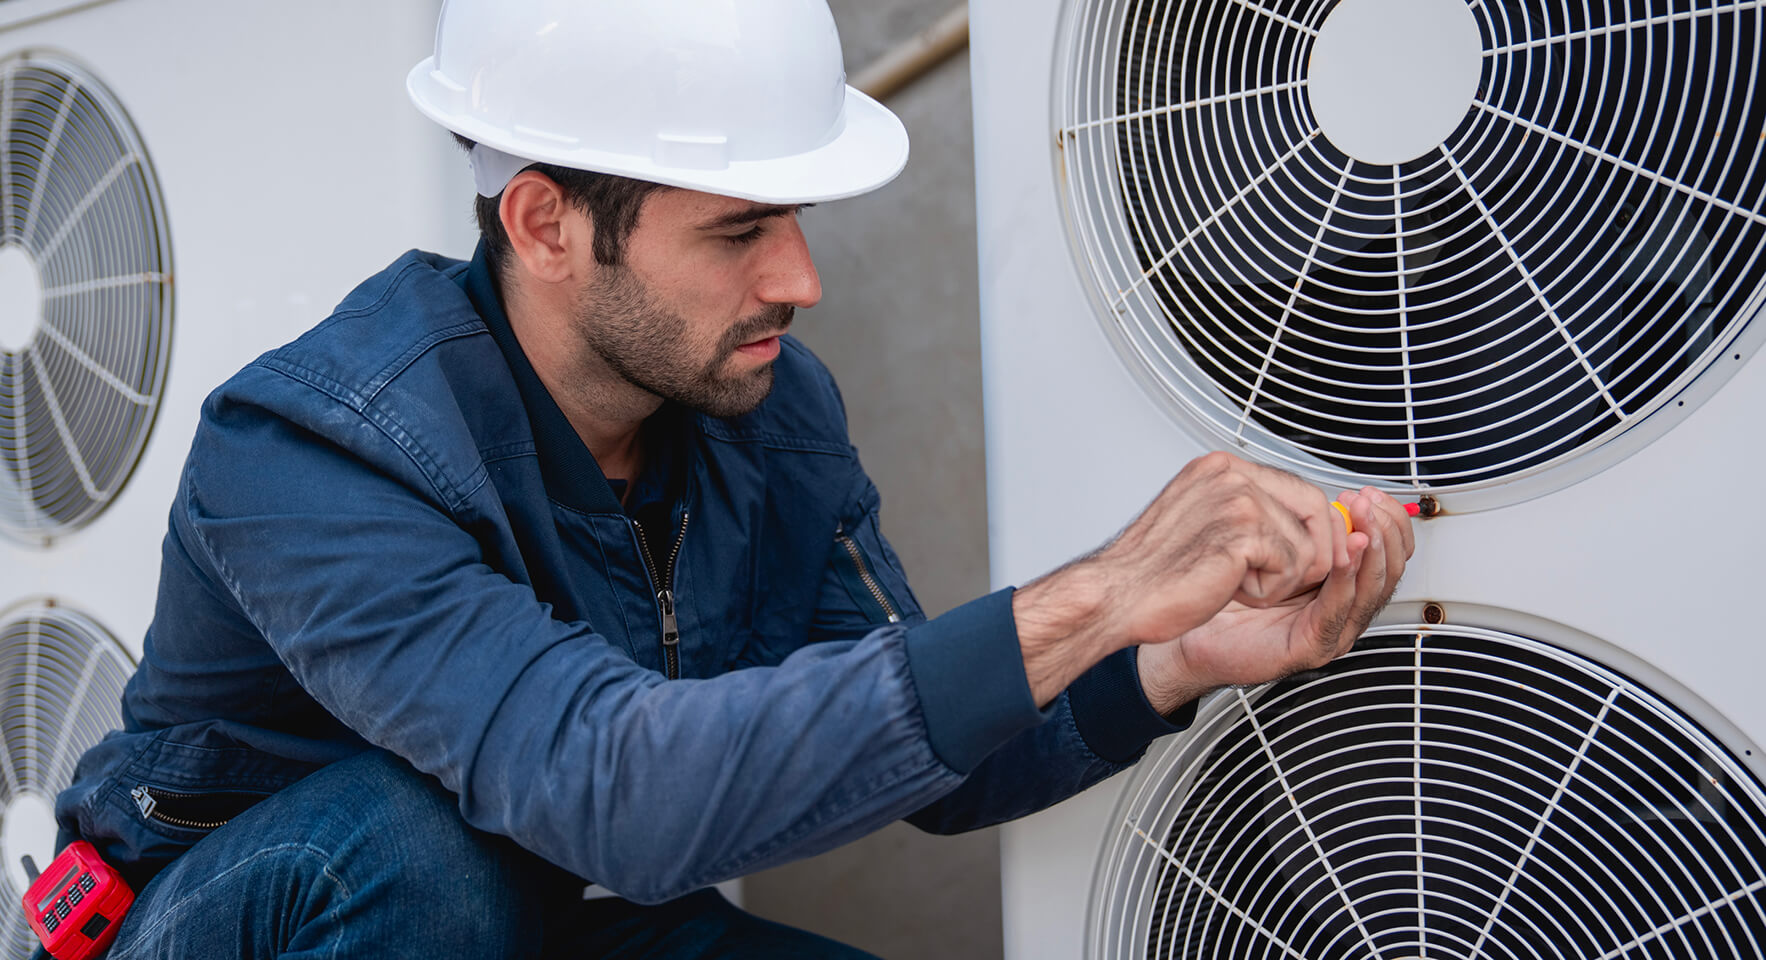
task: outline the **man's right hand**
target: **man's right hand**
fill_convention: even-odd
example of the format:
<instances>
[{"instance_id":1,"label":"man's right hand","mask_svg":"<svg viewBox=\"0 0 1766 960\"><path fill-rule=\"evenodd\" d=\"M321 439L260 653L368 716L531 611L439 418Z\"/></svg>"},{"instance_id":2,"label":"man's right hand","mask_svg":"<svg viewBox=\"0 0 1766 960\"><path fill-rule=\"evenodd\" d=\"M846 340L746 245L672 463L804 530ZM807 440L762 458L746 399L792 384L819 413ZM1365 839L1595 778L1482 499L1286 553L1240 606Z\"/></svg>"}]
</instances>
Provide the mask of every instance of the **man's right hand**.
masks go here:
<instances>
[{"instance_id":1,"label":"man's right hand","mask_svg":"<svg viewBox=\"0 0 1766 960\"><path fill-rule=\"evenodd\" d=\"M1095 662L1126 646L1169 641L1206 623L1231 601L1253 608L1275 605L1317 586L1333 568L1350 562L1342 520L1322 491L1295 476L1216 451L1189 463L1124 531L1103 548L1036 581L1017 592L1013 605L1032 693L1039 705L1045 705Z\"/></svg>"}]
</instances>

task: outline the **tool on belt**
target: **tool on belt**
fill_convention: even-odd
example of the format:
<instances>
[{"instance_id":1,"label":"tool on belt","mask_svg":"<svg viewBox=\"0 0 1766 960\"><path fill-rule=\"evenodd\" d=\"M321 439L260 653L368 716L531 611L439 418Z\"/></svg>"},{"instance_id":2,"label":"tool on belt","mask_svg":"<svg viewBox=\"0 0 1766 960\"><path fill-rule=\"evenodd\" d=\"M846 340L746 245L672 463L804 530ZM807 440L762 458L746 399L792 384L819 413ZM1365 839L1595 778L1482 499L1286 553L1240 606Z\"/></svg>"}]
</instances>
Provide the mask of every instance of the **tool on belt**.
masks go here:
<instances>
[{"instance_id":1,"label":"tool on belt","mask_svg":"<svg viewBox=\"0 0 1766 960\"><path fill-rule=\"evenodd\" d=\"M89 960L102 954L114 939L123 917L136 896L120 875L104 861L90 844L79 840L66 847L51 864L47 872L39 872L30 856L22 858L31 883L22 900L29 925L54 960Z\"/></svg>"}]
</instances>

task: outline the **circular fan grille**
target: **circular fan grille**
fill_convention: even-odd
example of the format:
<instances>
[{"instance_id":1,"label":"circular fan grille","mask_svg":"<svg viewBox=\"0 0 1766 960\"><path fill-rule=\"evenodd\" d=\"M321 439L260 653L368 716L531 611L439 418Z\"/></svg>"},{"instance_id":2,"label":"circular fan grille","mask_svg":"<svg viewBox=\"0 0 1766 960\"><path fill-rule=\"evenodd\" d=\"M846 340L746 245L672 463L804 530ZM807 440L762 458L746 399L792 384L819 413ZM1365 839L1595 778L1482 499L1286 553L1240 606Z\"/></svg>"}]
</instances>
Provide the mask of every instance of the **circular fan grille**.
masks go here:
<instances>
[{"instance_id":1,"label":"circular fan grille","mask_svg":"<svg viewBox=\"0 0 1766 960\"><path fill-rule=\"evenodd\" d=\"M1105 852L1093 912L1092 957L1339 960L1766 957L1766 798L1757 782L1697 725L1627 678L1546 643L1479 629L1416 626L1376 631L1325 670L1211 700L1192 732L1148 761L1118 811L1118 827Z\"/></svg>"},{"instance_id":2,"label":"circular fan grille","mask_svg":"<svg viewBox=\"0 0 1766 960\"><path fill-rule=\"evenodd\" d=\"M0 256L6 282L0 285L0 313L11 336L0 333L0 529L22 539L43 539L81 526L103 509L123 486L143 449L156 414L166 369L172 320L171 264L163 205L143 145L117 101L92 76L62 60L29 53L0 61Z\"/></svg>"},{"instance_id":3,"label":"circular fan grille","mask_svg":"<svg viewBox=\"0 0 1766 960\"><path fill-rule=\"evenodd\" d=\"M1073 1L1065 29L1066 61L1054 119L1075 249L1117 343L1164 397L1220 441L1331 484L1471 491L1564 465L1539 483L1570 482L1605 458L1579 457L1645 422L1661 431L1697 376L1727 377L1747 351L1735 341L1765 294L1766 92L1756 81L1762 30L1761 0L1420 0L1408 5L1369 0ZM1405 9L1423 10L1420 22L1399 23Z\"/></svg>"},{"instance_id":4,"label":"circular fan grille","mask_svg":"<svg viewBox=\"0 0 1766 960\"><path fill-rule=\"evenodd\" d=\"M131 656L101 627L85 615L61 606L33 603L8 611L0 625L0 858L0 895L9 908L0 909L0 956L23 958L37 945L18 907L27 887L20 858L28 853L42 869L54 856L56 834L51 812L55 795L70 783L78 757L106 733L121 726L119 707L123 688L135 668Z\"/></svg>"}]
</instances>

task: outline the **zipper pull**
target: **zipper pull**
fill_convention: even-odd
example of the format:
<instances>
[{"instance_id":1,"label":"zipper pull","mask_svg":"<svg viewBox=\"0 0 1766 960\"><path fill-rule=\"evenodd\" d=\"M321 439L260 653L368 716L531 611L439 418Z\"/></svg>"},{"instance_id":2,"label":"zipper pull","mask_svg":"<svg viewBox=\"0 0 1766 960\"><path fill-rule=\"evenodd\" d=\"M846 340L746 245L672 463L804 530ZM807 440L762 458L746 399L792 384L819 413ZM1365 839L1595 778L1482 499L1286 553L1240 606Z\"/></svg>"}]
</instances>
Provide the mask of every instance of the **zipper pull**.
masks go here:
<instances>
[{"instance_id":1,"label":"zipper pull","mask_svg":"<svg viewBox=\"0 0 1766 960\"><path fill-rule=\"evenodd\" d=\"M658 600L661 608L663 628L663 643L665 647L673 647L679 644L679 630L674 596L671 590L665 589L658 594Z\"/></svg>"},{"instance_id":2,"label":"zipper pull","mask_svg":"<svg viewBox=\"0 0 1766 960\"><path fill-rule=\"evenodd\" d=\"M146 785L139 785L131 790L131 796L144 818L151 818L157 806L157 800L148 791Z\"/></svg>"}]
</instances>

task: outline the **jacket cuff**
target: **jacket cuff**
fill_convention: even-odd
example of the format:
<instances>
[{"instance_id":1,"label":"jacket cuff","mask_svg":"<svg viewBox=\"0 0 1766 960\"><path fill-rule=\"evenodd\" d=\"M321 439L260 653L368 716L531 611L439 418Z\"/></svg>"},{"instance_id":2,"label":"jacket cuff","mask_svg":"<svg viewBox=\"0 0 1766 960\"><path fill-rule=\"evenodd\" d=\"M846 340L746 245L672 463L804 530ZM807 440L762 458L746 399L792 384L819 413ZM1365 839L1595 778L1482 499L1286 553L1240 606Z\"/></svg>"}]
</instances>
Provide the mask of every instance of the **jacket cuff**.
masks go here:
<instances>
[{"instance_id":1,"label":"jacket cuff","mask_svg":"<svg viewBox=\"0 0 1766 960\"><path fill-rule=\"evenodd\" d=\"M905 642L909 671L918 693L931 747L941 761L954 771L966 775L1013 735L1043 722L1051 713L1037 709L1029 688L1012 608L1013 589L1005 589L958 607L907 632Z\"/></svg>"},{"instance_id":2,"label":"jacket cuff","mask_svg":"<svg viewBox=\"0 0 1766 960\"><path fill-rule=\"evenodd\" d=\"M1148 744L1159 737L1187 729L1195 721L1196 701L1185 704L1169 717L1159 714L1146 699L1138 679L1137 648L1131 647L1102 660L1069 687L1069 703L1076 727L1089 748L1101 758L1114 763L1125 764L1137 760Z\"/></svg>"}]
</instances>

